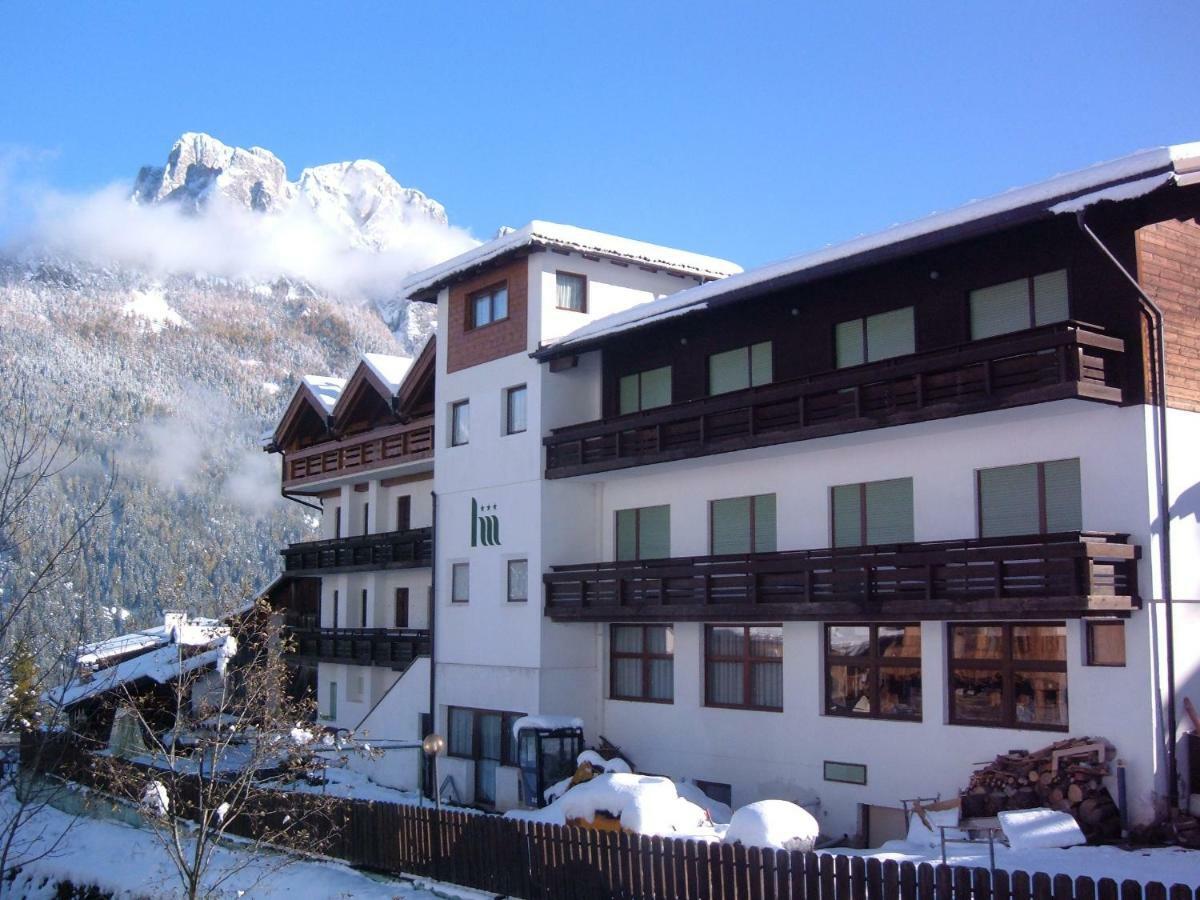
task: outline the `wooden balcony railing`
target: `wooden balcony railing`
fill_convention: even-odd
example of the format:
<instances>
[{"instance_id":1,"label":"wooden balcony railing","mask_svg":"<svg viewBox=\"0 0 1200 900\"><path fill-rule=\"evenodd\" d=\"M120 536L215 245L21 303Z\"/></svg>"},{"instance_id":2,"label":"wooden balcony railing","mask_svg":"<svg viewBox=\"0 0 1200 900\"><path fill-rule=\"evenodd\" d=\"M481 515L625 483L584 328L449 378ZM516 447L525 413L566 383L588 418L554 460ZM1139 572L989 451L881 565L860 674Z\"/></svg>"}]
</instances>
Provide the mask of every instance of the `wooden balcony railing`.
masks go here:
<instances>
[{"instance_id":1,"label":"wooden balcony railing","mask_svg":"<svg viewBox=\"0 0 1200 900\"><path fill-rule=\"evenodd\" d=\"M340 572L426 567L432 564L432 528L421 528L409 530L292 544L282 551L284 572L307 572L329 574Z\"/></svg>"},{"instance_id":2,"label":"wooden balcony railing","mask_svg":"<svg viewBox=\"0 0 1200 900\"><path fill-rule=\"evenodd\" d=\"M544 576L547 616L560 621L690 620L733 621L931 619L1033 616L1077 617L1089 613L1123 613L1139 606L1136 567L1139 550L1125 535L1090 532L1070 532L1058 534L876 546L558 566Z\"/></svg>"},{"instance_id":3,"label":"wooden balcony railing","mask_svg":"<svg viewBox=\"0 0 1200 900\"><path fill-rule=\"evenodd\" d=\"M1114 403L1122 402L1120 361L1124 342L1080 323L1068 322L963 345L681 403L658 409L556 429L545 440L547 478L566 477L971 413L1065 398L1081 398Z\"/></svg>"},{"instance_id":4,"label":"wooden balcony railing","mask_svg":"<svg viewBox=\"0 0 1200 900\"><path fill-rule=\"evenodd\" d=\"M410 423L372 431L365 434L327 442L284 454L283 471L283 484L285 489L291 489L329 478L360 473L398 464L432 459L434 447L433 417L427 417Z\"/></svg>"},{"instance_id":5,"label":"wooden balcony railing","mask_svg":"<svg viewBox=\"0 0 1200 900\"><path fill-rule=\"evenodd\" d=\"M310 660L385 667L400 671L406 670L417 657L430 655L430 631L417 629L390 629L316 628L312 629L288 629L294 641L292 656Z\"/></svg>"}]
</instances>

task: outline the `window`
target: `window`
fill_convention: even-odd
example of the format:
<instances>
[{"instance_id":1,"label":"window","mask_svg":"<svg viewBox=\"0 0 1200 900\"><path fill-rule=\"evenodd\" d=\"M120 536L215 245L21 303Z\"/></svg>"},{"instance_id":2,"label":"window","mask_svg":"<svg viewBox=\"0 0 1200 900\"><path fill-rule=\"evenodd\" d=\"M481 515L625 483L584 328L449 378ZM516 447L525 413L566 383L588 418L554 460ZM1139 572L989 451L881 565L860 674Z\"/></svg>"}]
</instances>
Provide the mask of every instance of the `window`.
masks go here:
<instances>
[{"instance_id":1,"label":"window","mask_svg":"<svg viewBox=\"0 0 1200 900\"><path fill-rule=\"evenodd\" d=\"M783 709L782 665L783 643L782 626L706 626L706 706L779 711Z\"/></svg>"},{"instance_id":2,"label":"window","mask_svg":"<svg viewBox=\"0 0 1200 900\"><path fill-rule=\"evenodd\" d=\"M730 784L703 780L699 779L694 779L695 784L707 797L716 802L732 808L732 788Z\"/></svg>"},{"instance_id":3,"label":"window","mask_svg":"<svg viewBox=\"0 0 1200 900\"><path fill-rule=\"evenodd\" d=\"M468 299L468 313L469 319L467 327L473 329L506 319L508 315L508 297L506 284L501 283L473 295Z\"/></svg>"},{"instance_id":4,"label":"window","mask_svg":"<svg viewBox=\"0 0 1200 900\"><path fill-rule=\"evenodd\" d=\"M710 502L710 552L714 555L760 552L772 552L776 550L776 494L765 494L749 497L715 500Z\"/></svg>"},{"instance_id":5,"label":"window","mask_svg":"<svg viewBox=\"0 0 1200 900\"><path fill-rule=\"evenodd\" d=\"M397 498L396 511L396 520L395 531L406 531L411 529L411 495L404 495Z\"/></svg>"},{"instance_id":6,"label":"window","mask_svg":"<svg viewBox=\"0 0 1200 900\"><path fill-rule=\"evenodd\" d=\"M362 534L366 535L370 534L370 506L369 502L364 502L363 506L362 527Z\"/></svg>"},{"instance_id":7,"label":"window","mask_svg":"<svg viewBox=\"0 0 1200 900\"><path fill-rule=\"evenodd\" d=\"M618 510L616 514L616 548L617 560L637 560L670 557L670 506L664 505L634 509Z\"/></svg>"},{"instance_id":8,"label":"window","mask_svg":"<svg viewBox=\"0 0 1200 900\"><path fill-rule=\"evenodd\" d=\"M450 407L450 446L456 446L468 445L469 440L469 401L464 400L452 403Z\"/></svg>"},{"instance_id":9,"label":"window","mask_svg":"<svg viewBox=\"0 0 1200 900\"><path fill-rule=\"evenodd\" d=\"M835 327L836 363L838 368L842 368L915 353L915 338L914 307L908 307L839 323Z\"/></svg>"},{"instance_id":10,"label":"window","mask_svg":"<svg viewBox=\"0 0 1200 900\"><path fill-rule=\"evenodd\" d=\"M1084 621L1086 641L1086 664L1090 666L1121 667L1126 666L1125 631L1125 623L1120 620L1096 621L1088 620Z\"/></svg>"},{"instance_id":11,"label":"window","mask_svg":"<svg viewBox=\"0 0 1200 900\"><path fill-rule=\"evenodd\" d=\"M583 313L587 312L586 305L586 290L587 280L585 276L563 272L556 272L556 308Z\"/></svg>"},{"instance_id":12,"label":"window","mask_svg":"<svg viewBox=\"0 0 1200 900\"><path fill-rule=\"evenodd\" d=\"M405 629L409 627L409 588L396 588L394 595L394 627L400 629Z\"/></svg>"},{"instance_id":13,"label":"window","mask_svg":"<svg viewBox=\"0 0 1200 900\"><path fill-rule=\"evenodd\" d=\"M528 564L526 559L508 560L507 567L507 598L509 602L525 602L528 598Z\"/></svg>"},{"instance_id":14,"label":"window","mask_svg":"<svg viewBox=\"0 0 1200 900\"><path fill-rule=\"evenodd\" d=\"M952 724L1001 726L1028 729L1066 730L1068 726L1065 627L1064 623L1030 623L1026 624L950 624L949 674L951 702L950 718Z\"/></svg>"},{"instance_id":15,"label":"window","mask_svg":"<svg viewBox=\"0 0 1200 900\"><path fill-rule=\"evenodd\" d=\"M447 755L474 760L474 798L477 803L491 805L495 803L496 771L499 766L517 766L516 740L512 733L512 725L521 714L489 710L449 707Z\"/></svg>"},{"instance_id":16,"label":"window","mask_svg":"<svg viewBox=\"0 0 1200 900\"><path fill-rule=\"evenodd\" d=\"M361 601L359 627L366 628L368 624L368 589L362 589L361 594Z\"/></svg>"},{"instance_id":17,"label":"window","mask_svg":"<svg viewBox=\"0 0 1200 900\"><path fill-rule=\"evenodd\" d=\"M850 547L880 544L904 543L913 542L913 490L911 477L881 481L838 486L831 488L832 538L834 547Z\"/></svg>"},{"instance_id":18,"label":"window","mask_svg":"<svg viewBox=\"0 0 1200 900\"><path fill-rule=\"evenodd\" d=\"M341 507L339 506L334 508L334 538L341 538Z\"/></svg>"},{"instance_id":19,"label":"window","mask_svg":"<svg viewBox=\"0 0 1200 900\"><path fill-rule=\"evenodd\" d=\"M921 719L921 633L919 624L855 625L831 625L825 627L826 714L860 717L917 720Z\"/></svg>"},{"instance_id":20,"label":"window","mask_svg":"<svg viewBox=\"0 0 1200 900\"><path fill-rule=\"evenodd\" d=\"M328 683L327 704L327 719L336 719L337 713L338 683L332 681Z\"/></svg>"},{"instance_id":21,"label":"window","mask_svg":"<svg viewBox=\"0 0 1200 900\"><path fill-rule=\"evenodd\" d=\"M339 590L333 590L333 605L332 614L333 628L338 628L340 624L338 619L339 617Z\"/></svg>"},{"instance_id":22,"label":"window","mask_svg":"<svg viewBox=\"0 0 1200 900\"><path fill-rule=\"evenodd\" d=\"M673 702L673 628L669 625L621 625L613 624L610 633L610 695L613 699Z\"/></svg>"},{"instance_id":23,"label":"window","mask_svg":"<svg viewBox=\"0 0 1200 900\"><path fill-rule=\"evenodd\" d=\"M1067 270L1059 270L1037 276L1017 279L1009 282L971 291L970 296L971 337L976 340L1069 319L1069 302Z\"/></svg>"},{"instance_id":24,"label":"window","mask_svg":"<svg viewBox=\"0 0 1200 900\"><path fill-rule=\"evenodd\" d=\"M469 563L454 563L451 568L452 572L451 583L452 590L451 601L457 603L465 603L469 601Z\"/></svg>"},{"instance_id":25,"label":"window","mask_svg":"<svg viewBox=\"0 0 1200 900\"><path fill-rule=\"evenodd\" d=\"M505 428L504 433L508 435L525 432L527 425L526 404L527 390L525 385L505 389Z\"/></svg>"},{"instance_id":26,"label":"window","mask_svg":"<svg viewBox=\"0 0 1200 900\"><path fill-rule=\"evenodd\" d=\"M1078 458L1047 462L977 470L979 533L982 538L1013 535L1042 534L1082 530L1080 465Z\"/></svg>"},{"instance_id":27,"label":"window","mask_svg":"<svg viewBox=\"0 0 1200 900\"><path fill-rule=\"evenodd\" d=\"M672 370L670 366L666 366L625 376L619 380L619 414L623 415L669 405L672 399Z\"/></svg>"},{"instance_id":28,"label":"window","mask_svg":"<svg viewBox=\"0 0 1200 900\"><path fill-rule=\"evenodd\" d=\"M364 693L364 680L361 674L352 672L349 677L346 690L346 698L348 702L359 703L363 701Z\"/></svg>"},{"instance_id":29,"label":"window","mask_svg":"<svg viewBox=\"0 0 1200 900\"><path fill-rule=\"evenodd\" d=\"M709 359L709 395L715 395L770 383L773 379L772 345L770 341L711 355Z\"/></svg>"}]
</instances>

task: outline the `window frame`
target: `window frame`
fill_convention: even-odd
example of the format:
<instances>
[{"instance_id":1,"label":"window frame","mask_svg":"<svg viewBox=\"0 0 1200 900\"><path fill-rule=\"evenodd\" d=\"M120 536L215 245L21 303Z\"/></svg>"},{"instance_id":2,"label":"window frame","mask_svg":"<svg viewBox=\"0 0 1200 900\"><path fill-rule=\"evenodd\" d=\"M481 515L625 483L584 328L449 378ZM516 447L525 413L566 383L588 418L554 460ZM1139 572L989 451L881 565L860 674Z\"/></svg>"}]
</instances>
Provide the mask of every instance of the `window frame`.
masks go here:
<instances>
[{"instance_id":1,"label":"window frame","mask_svg":"<svg viewBox=\"0 0 1200 900\"><path fill-rule=\"evenodd\" d=\"M1019 672L1055 672L1068 676L1068 666L1066 644L1067 630L1065 622L1060 620L1031 621L984 621L948 622L946 626L946 693L948 704L948 723L957 726L1057 732L1069 732L1070 726L1069 679L1063 684L1068 696L1066 707L1067 722L1061 726L1018 721L1016 715L1015 674ZM956 668L996 670L1001 674L1003 717L1001 721L988 722L965 719L957 716L953 686L953 676ZM1064 657L1062 661L1029 660L1019 661L1013 659L1013 629L1020 627L1062 627L1064 636ZM999 659L960 659L955 656L954 645L955 628L975 628L979 627L997 627L1002 629L1001 654Z\"/></svg>"},{"instance_id":2,"label":"window frame","mask_svg":"<svg viewBox=\"0 0 1200 900\"><path fill-rule=\"evenodd\" d=\"M504 406L503 436L507 436L525 433L528 429L528 393L527 384L521 384L505 388L503 392ZM521 428L513 429L513 411L512 398L519 392L524 394L525 404L524 422Z\"/></svg>"},{"instance_id":3,"label":"window frame","mask_svg":"<svg viewBox=\"0 0 1200 900\"><path fill-rule=\"evenodd\" d=\"M984 341L1019 333L1022 331L1073 321L1073 285L1072 268L1069 264L1054 268L967 289L967 301L965 305L966 331L970 341ZM986 290L1019 281L1026 282L1026 292L1028 323L1024 328L977 338L974 333L972 295L978 291ZM1064 319L1037 325L1035 281L1039 278L1060 272L1064 273L1066 284L1066 315Z\"/></svg>"},{"instance_id":4,"label":"window frame","mask_svg":"<svg viewBox=\"0 0 1200 900\"><path fill-rule=\"evenodd\" d=\"M465 712L471 715L471 755L453 752L447 739L446 755L453 758L464 759L474 762L484 758L479 755L482 742L480 738L480 725L481 715L501 716L501 734L502 740L500 765L504 767L519 767L518 753L512 735L512 724L526 714L507 710L488 709L453 705L447 707L447 735L450 731L449 724L452 711Z\"/></svg>"},{"instance_id":5,"label":"window frame","mask_svg":"<svg viewBox=\"0 0 1200 900\"><path fill-rule=\"evenodd\" d=\"M523 557L506 560L506 602L511 603L527 603L529 598L528 558ZM514 597L512 583L512 570L514 564L523 564L525 567L525 596L521 597Z\"/></svg>"},{"instance_id":6,"label":"window frame","mask_svg":"<svg viewBox=\"0 0 1200 900\"><path fill-rule=\"evenodd\" d=\"M835 369L839 370L899 358L917 353L916 338L916 316L915 305L909 304L879 312L843 320L834 323L833 330L834 352L834 361ZM912 349L905 353L873 360L870 356L870 350L868 320L880 316L904 311L911 310L913 327L913 342ZM853 322L859 323L861 332L861 340L862 362L842 364L838 358L837 329L841 326Z\"/></svg>"},{"instance_id":7,"label":"window frame","mask_svg":"<svg viewBox=\"0 0 1200 900\"><path fill-rule=\"evenodd\" d=\"M412 494L404 494L396 497L396 531L407 531L412 530Z\"/></svg>"},{"instance_id":8,"label":"window frame","mask_svg":"<svg viewBox=\"0 0 1200 900\"><path fill-rule=\"evenodd\" d=\"M984 538L983 474L985 471L1032 466L1036 467L1038 511L1038 535L1048 535L1048 520L1045 465L1049 464L1076 461L1079 465L1081 527L1082 525L1083 477L1082 460L1079 456L1067 458L984 467L975 470L976 519L977 536L980 539L1000 539L1014 535L995 536L991 538Z\"/></svg>"},{"instance_id":9,"label":"window frame","mask_svg":"<svg viewBox=\"0 0 1200 900\"><path fill-rule=\"evenodd\" d=\"M503 280L472 292L466 296L465 318L465 331L473 331L508 320L511 297L508 293L508 280ZM488 297L489 318L487 322L480 323L476 321L476 302L484 296ZM495 296L500 290L504 290L506 294L505 313L502 317L495 317Z\"/></svg>"},{"instance_id":10,"label":"window frame","mask_svg":"<svg viewBox=\"0 0 1200 900\"><path fill-rule=\"evenodd\" d=\"M901 546L906 544L915 543L916 505L915 479L911 476L902 476L895 478L875 479L871 481L831 485L827 492L829 511L829 546L833 549L850 549L877 546ZM868 542L869 526L869 512L867 500L867 487L870 485L907 480L910 484L911 503L910 510L913 538L909 541L891 542L880 544L872 544ZM835 489L857 487L859 491L859 516L860 544L839 546L836 541L837 527Z\"/></svg>"},{"instance_id":11,"label":"window frame","mask_svg":"<svg viewBox=\"0 0 1200 900\"><path fill-rule=\"evenodd\" d=\"M463 561L452 562L450 568L450 580L451 584L450 599L451 603L456 604L465 604L470 602L470 566L469 562ZM457 586L456 575L460 571L465 571L465 596L459 598L456 593Z\"/></svg>"},{"instance_id":12,"label":"window frame","mask_svg":"<svg viewBox=\"0 0 1200 900\"><path fill-rule=\"evenodd\" d=\"M782 623L758 623L750 624L728 623L715 624L705 624L703 633L704 693L704 704L706 708L743 710L781 713L785 710L782 704L778 707L753 704L753 663L774 663L783 666L783 630ZM743 666L743 704L715 703L711 698L711 662L741 662ZM710 649L710 636L713 628L742 628L745 656L714 656ZM763 657L751 655L751 630L757 628L779 628L781 655L777 657Z\"/></svg>"},{"instance_id":13,"label":"window frame","mask_svg":"<svg viewBox=\"0 0 1200 900\"><path fill-rule=\"evenodd\" d=\"M666 408L674 403L674 387L673 366L669 364L664 366L658 366L618 376L616 384L616 409L617 415L635 415L647 411ZM665 369L667 371L669 394L667 403L647 407L644 403L643 398L644 394L643 385L644 376L653 372L658 372ZM621 412L621 383L627 378L636 378L637 390L637 408L626 412Z\"/></svg>"},{"instance_id":14,"label":"window frame","mask_svg":"<svg viewBox=\"0 0 1200 900\"><path fill-rule=\"evenodd\" d=\"M733 347L722 351L716 351L708 354L705 361L706 377L706 397L717 397L736 392L774 384L775 360L774 356L773 339ZM744 350L746 358L746 365L747 383L745 387L735 388L717 393L712 391L712 360L716 357L732 353ZM768 379L760 384L754 384L754 347L766 346L769 356L770 370Z\"/></svg>"},{"instance_id":15,"label":"window frame","mask_svg":"<svg viewBox=\"0 0 1200 900\"><path fill-rule=\"evenodd\" d=\"M469 413L470 403L469 398L457 401L452 401L449 405L449 436L448 447L454 447L468 446L470 442L470 430ZM466 428L466 435L464 440L458 441L458 421L459 411L465 409L467 417L465 422Z\"/></svg>"},{"instance_id":16,"label":"window frame","mask_svg":"<svg viewBox=\"0 0 1200 900\"><path fill-rule=\"evenodd\" d=\"M824 698L823 709L825 715L856 719L917 722L923 721L924 706L924 690L922 686L921 712L915 715L886 714L881 711L879 677L883 668L902 668L915 670L919 677L922 673L922 657L882 657L879 652L878 631L880 627L916 628L920 634L922 624L918 621L900 622L871 623L853 622L828 622L824 624L823 647ZM869 669L869 696L872 712L864 713L835 709L831 705L833 664ZM870 629L869 650L867 656L845 656L831 652L831 630L837 627L866 627ZM924 643L922 634L922 651Z\"/></svg>"},{"instance_id":17,"label":"window frame","mask_svg":"<svg viewBox=\"0 0 1200 900\"><path fill-rule=\"evenodd\" d=\"M555 290L555 308L559 310L584 314L588 313L588 285L589 279L585 274L563 270L555 270L556 281ZM569 278L579 279L582 283L581 300L581 306L578 310L571 307L563 306L558 303L558 280L560 276L566 276Z\"/></svg>"},{"instance_id":18,"label":"window frame","mask_svg":"<svg viewBox=\"0 0 1200 900\"><path fill-rule=\"evenodd\" d=\"M647 560L671 559L670 504L654 504L649 506L617 509L613 511L613 556L615 562L641 562ZM651 510L665 508L667 512L667 556L642 557L641 552L642 513L647 510ZM620 546L620 516L621 512L634 512L634 528L633 543L635 551L635 557L624 559L619 558Z\"/></svg>"},{"instance_id":19,"label":"window frame","mask_svg":"<svg viewBox=\"0 0 1200 900\"><path fill-rule=\"evenodd\" d=\"M750 512L749 533L749 550L744 553L726 554L720 555L748 555L760 553L777 552L778 548L778 495L774 492L769 493L717 498L708 501L708 547L710 556L717 556L714 546L715 504L726 501L741 500L748 500ZM767 497L771 497L775 506L776 533L775 546L772 550L758 550L756 546L758 537L758 504L754 501Z\"/></svg>"},{"instance_id":20,"label":"window frame","mask_svg":"<svg viewBox=\"0 0 1200 900\"><path fill-rule=\"evenodd\" d=\"M672 623L611 623L608 632L609 648L609 699L621 701L654 703L670 705L674 704L674 653L654 653L647 650L646 628L666 628L671 636L673 645L674 632ZM631 696L618 693L616 681L616 664L617 659L636 659L641 661L641 696ZM668 660L671 664L671 698L656 698L648 695L651 681L651 662L655 660ZM614 633L616 628L637 628L641 633L641 648L640 652L618 651Z\"/></svg>"}]
</instances>

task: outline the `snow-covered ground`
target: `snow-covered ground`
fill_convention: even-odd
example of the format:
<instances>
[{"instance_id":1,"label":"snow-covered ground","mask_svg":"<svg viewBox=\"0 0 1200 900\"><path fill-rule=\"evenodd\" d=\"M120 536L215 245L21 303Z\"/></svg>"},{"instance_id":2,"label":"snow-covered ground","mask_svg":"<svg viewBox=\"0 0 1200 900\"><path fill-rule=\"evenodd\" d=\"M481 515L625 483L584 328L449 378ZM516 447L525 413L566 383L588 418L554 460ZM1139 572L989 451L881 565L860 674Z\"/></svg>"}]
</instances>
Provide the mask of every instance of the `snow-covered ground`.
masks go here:
<instances>
[{"instance_id":1,"label":"snow-covered ground","mask_svg":"<svg viewBox=\"0 0 1200 900\"><path fill-rule=\"evenodd\" d=\"M1168 848L1129 851L1107 846L1080 846L1063 849L1014 850L996 844L996 869L1053 875L1064 874L1072 877L1111 878L1118 881L1130 879L1143 883L1184 884L1192 888L1200 887L1200 851ZM903 841L890 841L875 849L860 850L832 848L818 852L836 855L858 856L903 862L942 864L940 848L925 847ZM953 866L988 867L988 845L949 844L947 850L947 863Z\"/></svg>"},{"instance_id":2,"label":"snow-covered ground","mask_svg":"<svg viewBox=\"0 0 1200 900\"><path fill-rule=\"evenodd\" d=\"M313 785L301 780L285 783L273 783L269 785L272 789L332 796L341 798L392 803L414 806L434 806L433 802L423 797L419 792L402 790L379 784L360 772L331 765L322 771L326 782L322 785Z\"/></svg>"},{"instance_id":3,"label":"snow-covered ground","mask_svg":"<svg viewBox=\"0 0 1200 900\"><path fill-rule=\"evenodd\" d=\"M54 848L47 857L27 864L11 887L11 895L34 900L50 900L58 882L68 880L77 885L94 885L121 900L166 900L180 896L180 882L172 864L153 832L110 821L72 817L46 807L31 822L26 833L38 836L35 845L21 853L26 859L36 855L39 848ZM482 898L486 895L461 888L369 876L334 862L301 860L280 864L289 858L270 852L248 860L248 851L218 847L209 872L212 879L232 869L239 869L212 896L219 898L249 897L260 898L365 898L369 900L392 900L399 897L432 900L436 897ZM0 799L0 815L8 815L3 807L13 801L7 797Z\"/></svg>"}]
</instances>

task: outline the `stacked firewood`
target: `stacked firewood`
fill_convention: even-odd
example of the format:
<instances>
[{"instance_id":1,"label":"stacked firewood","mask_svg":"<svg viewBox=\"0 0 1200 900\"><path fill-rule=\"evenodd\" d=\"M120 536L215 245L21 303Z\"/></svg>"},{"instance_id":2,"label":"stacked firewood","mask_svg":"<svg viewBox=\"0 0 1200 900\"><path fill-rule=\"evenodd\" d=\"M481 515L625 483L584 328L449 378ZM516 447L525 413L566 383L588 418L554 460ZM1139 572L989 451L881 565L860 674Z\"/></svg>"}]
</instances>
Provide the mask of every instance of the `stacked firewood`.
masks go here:
<instances>
[{"instance_id":1,"label":"stacked firewood","mask_svg":"<svg viewBox=\"0 0 1200 900\"><path fill-rule=\"evenodd\" d=\"M1110 764L1116 754L1115 748L1104 739L1084 737L1063 740L1033 752L1018 750L997 756L993 762L975 772L962 799L962 815L966 818L995 816L1000 811L1047 807L1069 813L1074 816L1090 842L1117 837L1121 831L1119 810L1103 780L1110 775Z\"/></svg>"}]
</instances>

